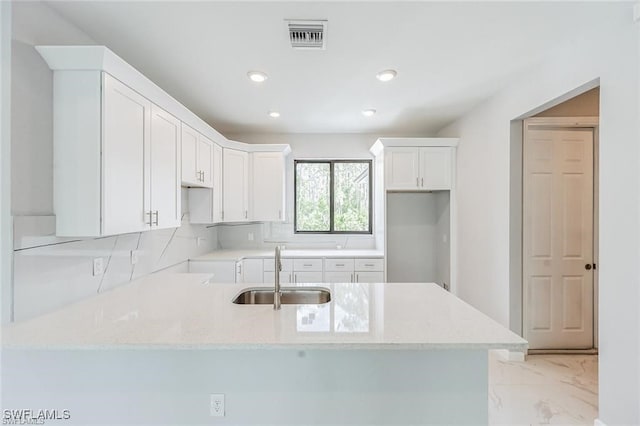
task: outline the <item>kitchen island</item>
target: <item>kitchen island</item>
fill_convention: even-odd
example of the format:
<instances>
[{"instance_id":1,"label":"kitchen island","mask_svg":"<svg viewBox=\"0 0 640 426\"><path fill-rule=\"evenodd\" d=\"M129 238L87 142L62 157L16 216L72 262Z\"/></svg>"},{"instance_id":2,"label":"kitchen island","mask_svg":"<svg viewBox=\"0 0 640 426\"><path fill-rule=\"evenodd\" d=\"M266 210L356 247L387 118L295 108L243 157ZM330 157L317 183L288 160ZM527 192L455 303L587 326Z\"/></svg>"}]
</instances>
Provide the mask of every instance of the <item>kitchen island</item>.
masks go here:
<instances>
[{"instance_id":1,"label":"kitchen island","mask_svg":"<svg viewBox=\"0 0 640 426\"><path fill-rule=\"evenodd\" d=\"M64 424L473 424L487 424L487 350L500 349L524 352L527 342L434 284L376 284L352 283L321 285L331 290L331 302L320 305L283 305L279 312L270 305L236 305L231 302L246 284L211 284L204 274L155 274L39 318L2 327L3 408L70 409L71 419ZM211 418L210 394L225 394L225 417Z\"/></svg>"}]
</instances>

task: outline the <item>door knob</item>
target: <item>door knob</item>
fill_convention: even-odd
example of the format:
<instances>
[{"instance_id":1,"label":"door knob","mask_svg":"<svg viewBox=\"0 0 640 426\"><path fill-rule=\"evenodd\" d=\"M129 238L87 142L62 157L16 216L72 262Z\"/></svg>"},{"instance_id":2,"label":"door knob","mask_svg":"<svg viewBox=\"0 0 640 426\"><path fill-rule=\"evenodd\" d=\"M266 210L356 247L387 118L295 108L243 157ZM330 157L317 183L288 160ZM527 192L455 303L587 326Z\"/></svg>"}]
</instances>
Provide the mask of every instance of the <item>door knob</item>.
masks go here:
<instances>
[{"instance_id":1,"label":"door knob","mask_svg":"<svg viewBox=\"0 0 640 426\"><path fill-rule=\"evenodd\" d=\"M592 268L592 264L586 264L585 267L586 270L591 270Z\"/></svg>"}]
</instances>

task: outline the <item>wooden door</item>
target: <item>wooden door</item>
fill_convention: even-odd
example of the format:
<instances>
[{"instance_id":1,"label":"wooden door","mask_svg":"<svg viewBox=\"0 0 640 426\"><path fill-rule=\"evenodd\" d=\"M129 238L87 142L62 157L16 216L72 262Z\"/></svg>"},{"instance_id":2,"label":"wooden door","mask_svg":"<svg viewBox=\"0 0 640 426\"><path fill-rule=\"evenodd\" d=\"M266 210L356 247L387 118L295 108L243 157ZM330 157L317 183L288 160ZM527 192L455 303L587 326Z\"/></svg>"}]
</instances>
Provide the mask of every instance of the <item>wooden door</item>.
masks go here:
<instances>
[{"instance_id":1,"label":"wooden door","mask_svg":"<svg viewBox=\"0 0 640 426\"><path fill-rule=\"evenodd\" d=\"M524 300L523 331L531 349L589 349L593 347L593 180L593 131L584 129L569 130L529 130L526 135L524 153L523 200L523 266Z\"/></svg>"},{"instance_id":2,"label":"wooden door","mask_svg":"<svg viewBox=\"0 0 640 426\"><path fill-rule=\"evenodd\" d=\"M137 232L149 229L150 218L149 167L150 121L151 103L146 99L108 74L103 73L103 113L102 138L102 235L110 235Z\"/></svg>"},{"instance_id":3,"label":"wooden door","mask_svg":"<svg viewBox=\"0 0 640 426\"><path fill-rule=\"evenodd\" d=\"M388 190L419 190L419 149L406 147L392 147L386 149L384 153L385 159L385 188Z\"/></svg>"},{"instance_id":4,"label":"wooden door","mask_svg":"<svg viewBox=\"0 0 640 426\"><path fill-rule=\"evenodd\" d=\"M180 158L181 154L180 139L181 130L179 120L170 114L155 105L152 105L151 124L151 147L150 151L151 159L151 196L152 228L168 228L181 226L181 187Z\"/></svg>"}]
</instances>

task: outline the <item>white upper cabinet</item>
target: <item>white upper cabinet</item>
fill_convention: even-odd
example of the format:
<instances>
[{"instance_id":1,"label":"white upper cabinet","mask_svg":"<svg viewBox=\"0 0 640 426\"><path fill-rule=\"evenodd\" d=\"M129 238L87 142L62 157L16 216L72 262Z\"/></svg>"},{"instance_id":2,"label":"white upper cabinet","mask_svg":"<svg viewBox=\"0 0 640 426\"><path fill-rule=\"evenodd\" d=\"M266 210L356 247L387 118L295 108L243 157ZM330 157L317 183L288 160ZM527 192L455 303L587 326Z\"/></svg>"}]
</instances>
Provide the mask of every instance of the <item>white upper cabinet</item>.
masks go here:
<instances>
[{"instance_id":1,"label":"white upper cabinet","mask_svg":"<svg viewBox=\"0 0 640 426\"><path fill-rule=\"evenodd\" d=\"M284 154L280 152L253 152L251 155L251 219L257 221L283 221L285 209L285 165Z\"/></svg>"},{"instance_id":2,"label":"white upper cabinet","mask_svg":"<svg viewBox=\"0 0 640 426\"><path fill-rule=\"evenodd\" d=\"M453 149L449 147L425 147L420 149L420 188L426 190L446 190L451 189L452 173Z\"/></svg>"},{"instance_id":3,"label":"white upper cabinet","mask_svg":"<svg viewBox=\"0 0 640 426\"><path fill-rule=\"evenodd\" d=\"M152 104L145 98L105 73L103 77L102 152L102 215L93 217L97 224L101 221L101 230L93 235L110 235L141 231L147 229L151 225L150 162L150 122ZM58 139L54 142L58 148L63 148L67 140ZM82 208L74 212L68 211L69 215L81 215L87 213ZM59 216L67 210L56 204L56 215ZM54 192L66 191L71 188L57 186ZM67 235L74 235L73 230L68 230ZM94 187L93 191L99 191L101 187ZM59 155L56 160L62 160Z\"/></svg>"},{"instance_id":4,"label":"white upper cabinet","mask_svg":"<svg viewBox=\"0 0 640 426\"><path fill-rule=\"evenodd\" d=\"M212 188L189 188L189 204L190 222L198 224L209 224L222 222L223 196L222 197L223 167L223 149L219 145L214 143L212 148L213 150L213 171Z\"/></svg>"},{"instance_id":5,"label":"white upper cabinet","mask_svg":"<svg viewBox=\"0 0 640 426\"><path fill-rule=\"evenodd\" d=\"M182 184L186 186L199 187L212 187L213 174L213 142L198 132L182 122Z\"/></svg>"},{"instance_id":6,"label":"white upper cabinet","mask_svg":"<svg viewBox=\"0 0 640 426\"><path fill-rule=\"evenodd\" d=\"M222 218L225 222L240 221L249 221L249 153L235 149L223 148L223 213Z\"/></svg>"},{"instance_id":7,"label":"white upper cabinet","mask_svg":"<svg viewBox=\"0 0 640 426\"><path fill-rule=\"evenodd\" d=\"M181 147L180 141L181 133L181 124L179 120L159 107L152 105L151 112L151 128L150 169L151 177L150 181L151 197L151 221L153 227L164 228L179 227L181 223L181 173L180 169Z\"/></svg>"},{"instance_id":8,"label":"white upper cabinet","mask_svg":"<svg viewBox=\"0 0 640 426\"><path fill-rule=\"evenodd\" d=\"M402 190L413 189L415 190L419 188L419 173L420 163L419 148L399 147L394 147L385 151L385 185L387 190Z\"/></svg>"},{"instance_id":9,"label":"white upper cabinet","mask_svg":"<svg viewBox=\"0 0 640 426\"><path fill-rule=\"evenodd\" d=\"M55 72L54 80L54 195L57 235L91 237L136 232L162 227L180 226L180 178L180 144L179 121L154 105L150 101L108 74L97 71Z\"/></svg>"},{"instance_id":10,"label":"white upper cabinet","mask_svg":"<svg viewBox=\"0 0 640 426\"><path fill-rule=\"evenodd\" d=\"M419 191L442 190L451 189L453 152L452 147L391 147L385 148L384 154L385 158L385 189L390 190L402 190Z\"/></svg>"}]
</instances>

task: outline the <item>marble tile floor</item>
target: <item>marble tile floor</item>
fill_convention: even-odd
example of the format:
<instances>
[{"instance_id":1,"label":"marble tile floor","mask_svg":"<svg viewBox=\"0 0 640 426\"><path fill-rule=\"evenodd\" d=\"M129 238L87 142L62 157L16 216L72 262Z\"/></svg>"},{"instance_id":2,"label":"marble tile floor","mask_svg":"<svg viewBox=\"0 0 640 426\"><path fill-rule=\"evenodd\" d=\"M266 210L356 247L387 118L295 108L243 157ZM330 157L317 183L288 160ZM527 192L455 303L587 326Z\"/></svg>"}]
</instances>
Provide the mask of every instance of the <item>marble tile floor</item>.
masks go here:
<instances>
[{"instance_id":1,"label":"marble tile floor","mask_svg":"<svg viewBox=\"0 0 640 426\"><path fill-rule=\"evenodd\" d=\"M489 425L593 425L594 419L598 417L598 355L528 355L526 362L509 361L498 351L491 351L489 359Z\"/></svg>"}]
</instances>

